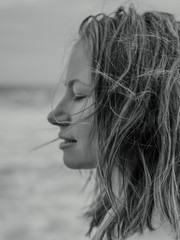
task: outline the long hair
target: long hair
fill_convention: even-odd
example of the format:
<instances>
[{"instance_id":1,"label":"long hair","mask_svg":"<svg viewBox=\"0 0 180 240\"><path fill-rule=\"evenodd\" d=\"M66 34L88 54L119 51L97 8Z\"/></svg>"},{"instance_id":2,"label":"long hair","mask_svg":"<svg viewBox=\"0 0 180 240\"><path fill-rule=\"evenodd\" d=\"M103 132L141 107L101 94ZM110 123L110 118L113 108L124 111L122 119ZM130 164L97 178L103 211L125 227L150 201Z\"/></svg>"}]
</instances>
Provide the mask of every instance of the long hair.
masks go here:
<instances>
[{"instance_id":1,"label":"long hair","mask_svg":"<svg viewBox=\"0 0 180 240\"><path fill-rule=\"evenodd\" d=\"M100 14L86 18L82 23L79 30L80 40L84 45L86 50L91 51L92 59L92 78L95 90L95 107L93 132L97 134L98 140L98 154L96 176L96 198L85 215L90 218L90 226L89 233L100 224L107 211L112 208L115 214L113 221L106 227L106 234L110 240L114 227L118 227L119 237L125 239L135 233L142 233L146 227L153 231L153 212L157 211L162 221L167 221L180 238L180 227L179 223L180 211L180 26L172 14L152 11L138 14L132 5L127 11L122 7L110 15ZM113 189L113 171L116 167L119 178L116 185L118 196Z\"/></svg>"}]
</instances>

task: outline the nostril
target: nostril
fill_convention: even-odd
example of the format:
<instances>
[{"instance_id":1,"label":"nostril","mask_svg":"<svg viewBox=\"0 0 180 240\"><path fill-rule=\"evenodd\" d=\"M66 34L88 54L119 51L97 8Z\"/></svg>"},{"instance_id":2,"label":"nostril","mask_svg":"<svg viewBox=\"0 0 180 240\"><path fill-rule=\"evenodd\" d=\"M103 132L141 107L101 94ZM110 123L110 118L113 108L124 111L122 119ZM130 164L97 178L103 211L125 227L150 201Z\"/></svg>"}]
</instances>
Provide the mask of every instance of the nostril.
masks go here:
<instances>
[{"instance_id":1,"label":"nostril","mask_svg":"<svg viewBox=\"0 0 180 240\"><path fill-rule=\"evenodd\" d=\"M56 124L60 125L58 126L65 127L70 125L70 122L68 121L61 121Z\"/></svg>"},{"instance_id":2,"label":"nostril","mask_svg":"<svg viewBox=\"0 0 180 240\"><path fill-rule=\"evenodd\" d=\"M49 113L47 117L47 119L51 124L60 126L64 127L62 126L66 126L70 125L70 121L71 122L69 117L67 115L55 116L54 112L53 111Z\"/></svg>"},{"instance_id":3,"label":"nostril","mask_svg":"<svg viewBox=\"0 0 180 240\"><path fill-rule=\"evenodd\" d=\"M57 120L55 115L53 111L49 113L47 117L48 122L54 125L59 125L58 122L58 120Z\"/></svg>"},{"instance_id":4,"label":"nostril","mask_svg":"<svg viewBox=\"0 0 180 240\"><path fill-rule=\"evenodd\" d=\"M69 126L71 123L71 121L69 117L67 116L69 115L60 115L62 116L58 116L56 119L56 123L60 126L62 127Z\"/></svg>"}]
</instances>

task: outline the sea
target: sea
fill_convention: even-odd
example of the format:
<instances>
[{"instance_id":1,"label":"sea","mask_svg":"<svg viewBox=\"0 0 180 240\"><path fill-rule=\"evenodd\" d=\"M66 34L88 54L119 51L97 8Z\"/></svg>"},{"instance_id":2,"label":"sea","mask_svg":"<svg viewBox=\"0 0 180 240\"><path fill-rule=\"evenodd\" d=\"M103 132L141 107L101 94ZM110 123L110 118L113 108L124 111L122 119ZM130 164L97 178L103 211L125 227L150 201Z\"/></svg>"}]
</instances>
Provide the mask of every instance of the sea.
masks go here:
<instances>
[{"instance_id":1,"label":"sea","mask_svg":"<svg viewBox=\"0 0 180 240\"><path fill-rule=\"evenodd\" d=\"M30 87L18 87L0 87L0 187L0 240L82 240L89 239L85 235L88 230L88 221L83 216L91 199L91 185L84 189L85 184L89 174L87 170L83 172L76 170L69 169L64 165L62 152L59 148L60 140L52 141L58 137L59 128L48 123L47 116L51 109L52 88Z\"/></svg>"}]
</instances>

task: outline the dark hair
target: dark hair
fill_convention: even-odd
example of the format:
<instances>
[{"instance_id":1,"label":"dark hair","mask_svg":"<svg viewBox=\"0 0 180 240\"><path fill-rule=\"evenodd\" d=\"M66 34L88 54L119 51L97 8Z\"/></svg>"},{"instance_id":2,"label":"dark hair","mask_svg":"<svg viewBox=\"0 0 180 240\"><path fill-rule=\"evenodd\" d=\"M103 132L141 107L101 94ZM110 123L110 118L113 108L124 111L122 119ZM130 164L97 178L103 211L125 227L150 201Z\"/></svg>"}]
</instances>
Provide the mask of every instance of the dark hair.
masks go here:
<instances>
[{"instance_id":1,"label":"dark hair","mask_svg":"<svg viewBox=\"0 0 180 240\"><path fill-rule=\"evenodd\" d=\"M152 216L154 210L158 212L162 221L167 220L180 238L179 216L180 212L180 86L180 29L179 24L171 14L152 11L138 14L132 5L127 12L122 6L115 12L110 15L100 14L86 18L82 23L79 30L80 37L79 41L83 43L86 52L91 51L92 55L92 77L95 87L95 103L94 126L93 130L98 136L98 160L96 174L96 198L85 215L91 218L89 234L95 226L99 225L108 209L112 208L115 216L100 238L101 240L105 232L110 240L114 227L118 225L118 231L123 239L137 232L143 233L146 227L153 231ZM115 166L119 177L116 188L117 192L113 189L112 179Z\"/></svg>"}]
</instances>

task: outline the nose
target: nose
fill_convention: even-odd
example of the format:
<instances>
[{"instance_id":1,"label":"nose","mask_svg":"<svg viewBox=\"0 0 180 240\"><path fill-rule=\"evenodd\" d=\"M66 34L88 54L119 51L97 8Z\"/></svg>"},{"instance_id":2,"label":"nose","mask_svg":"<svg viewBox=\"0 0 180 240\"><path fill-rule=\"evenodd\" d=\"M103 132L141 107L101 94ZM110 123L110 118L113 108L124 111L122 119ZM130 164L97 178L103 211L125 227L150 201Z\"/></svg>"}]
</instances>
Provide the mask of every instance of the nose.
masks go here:
<instances>
[{"instance_id":1,"label":"nose","mask_svg":"<svg viewBox=\"0 0 180 240\"><path fill-rule=\"evenodd\" d=\"M60 106L57 106L55 109L48 114L47 119L49 122L50 123L54 125L61 126L59 127L64 127L70 125L71 120L70 115L65 112L65 111L60 108Z\"/></svg>"}]
</instances>

